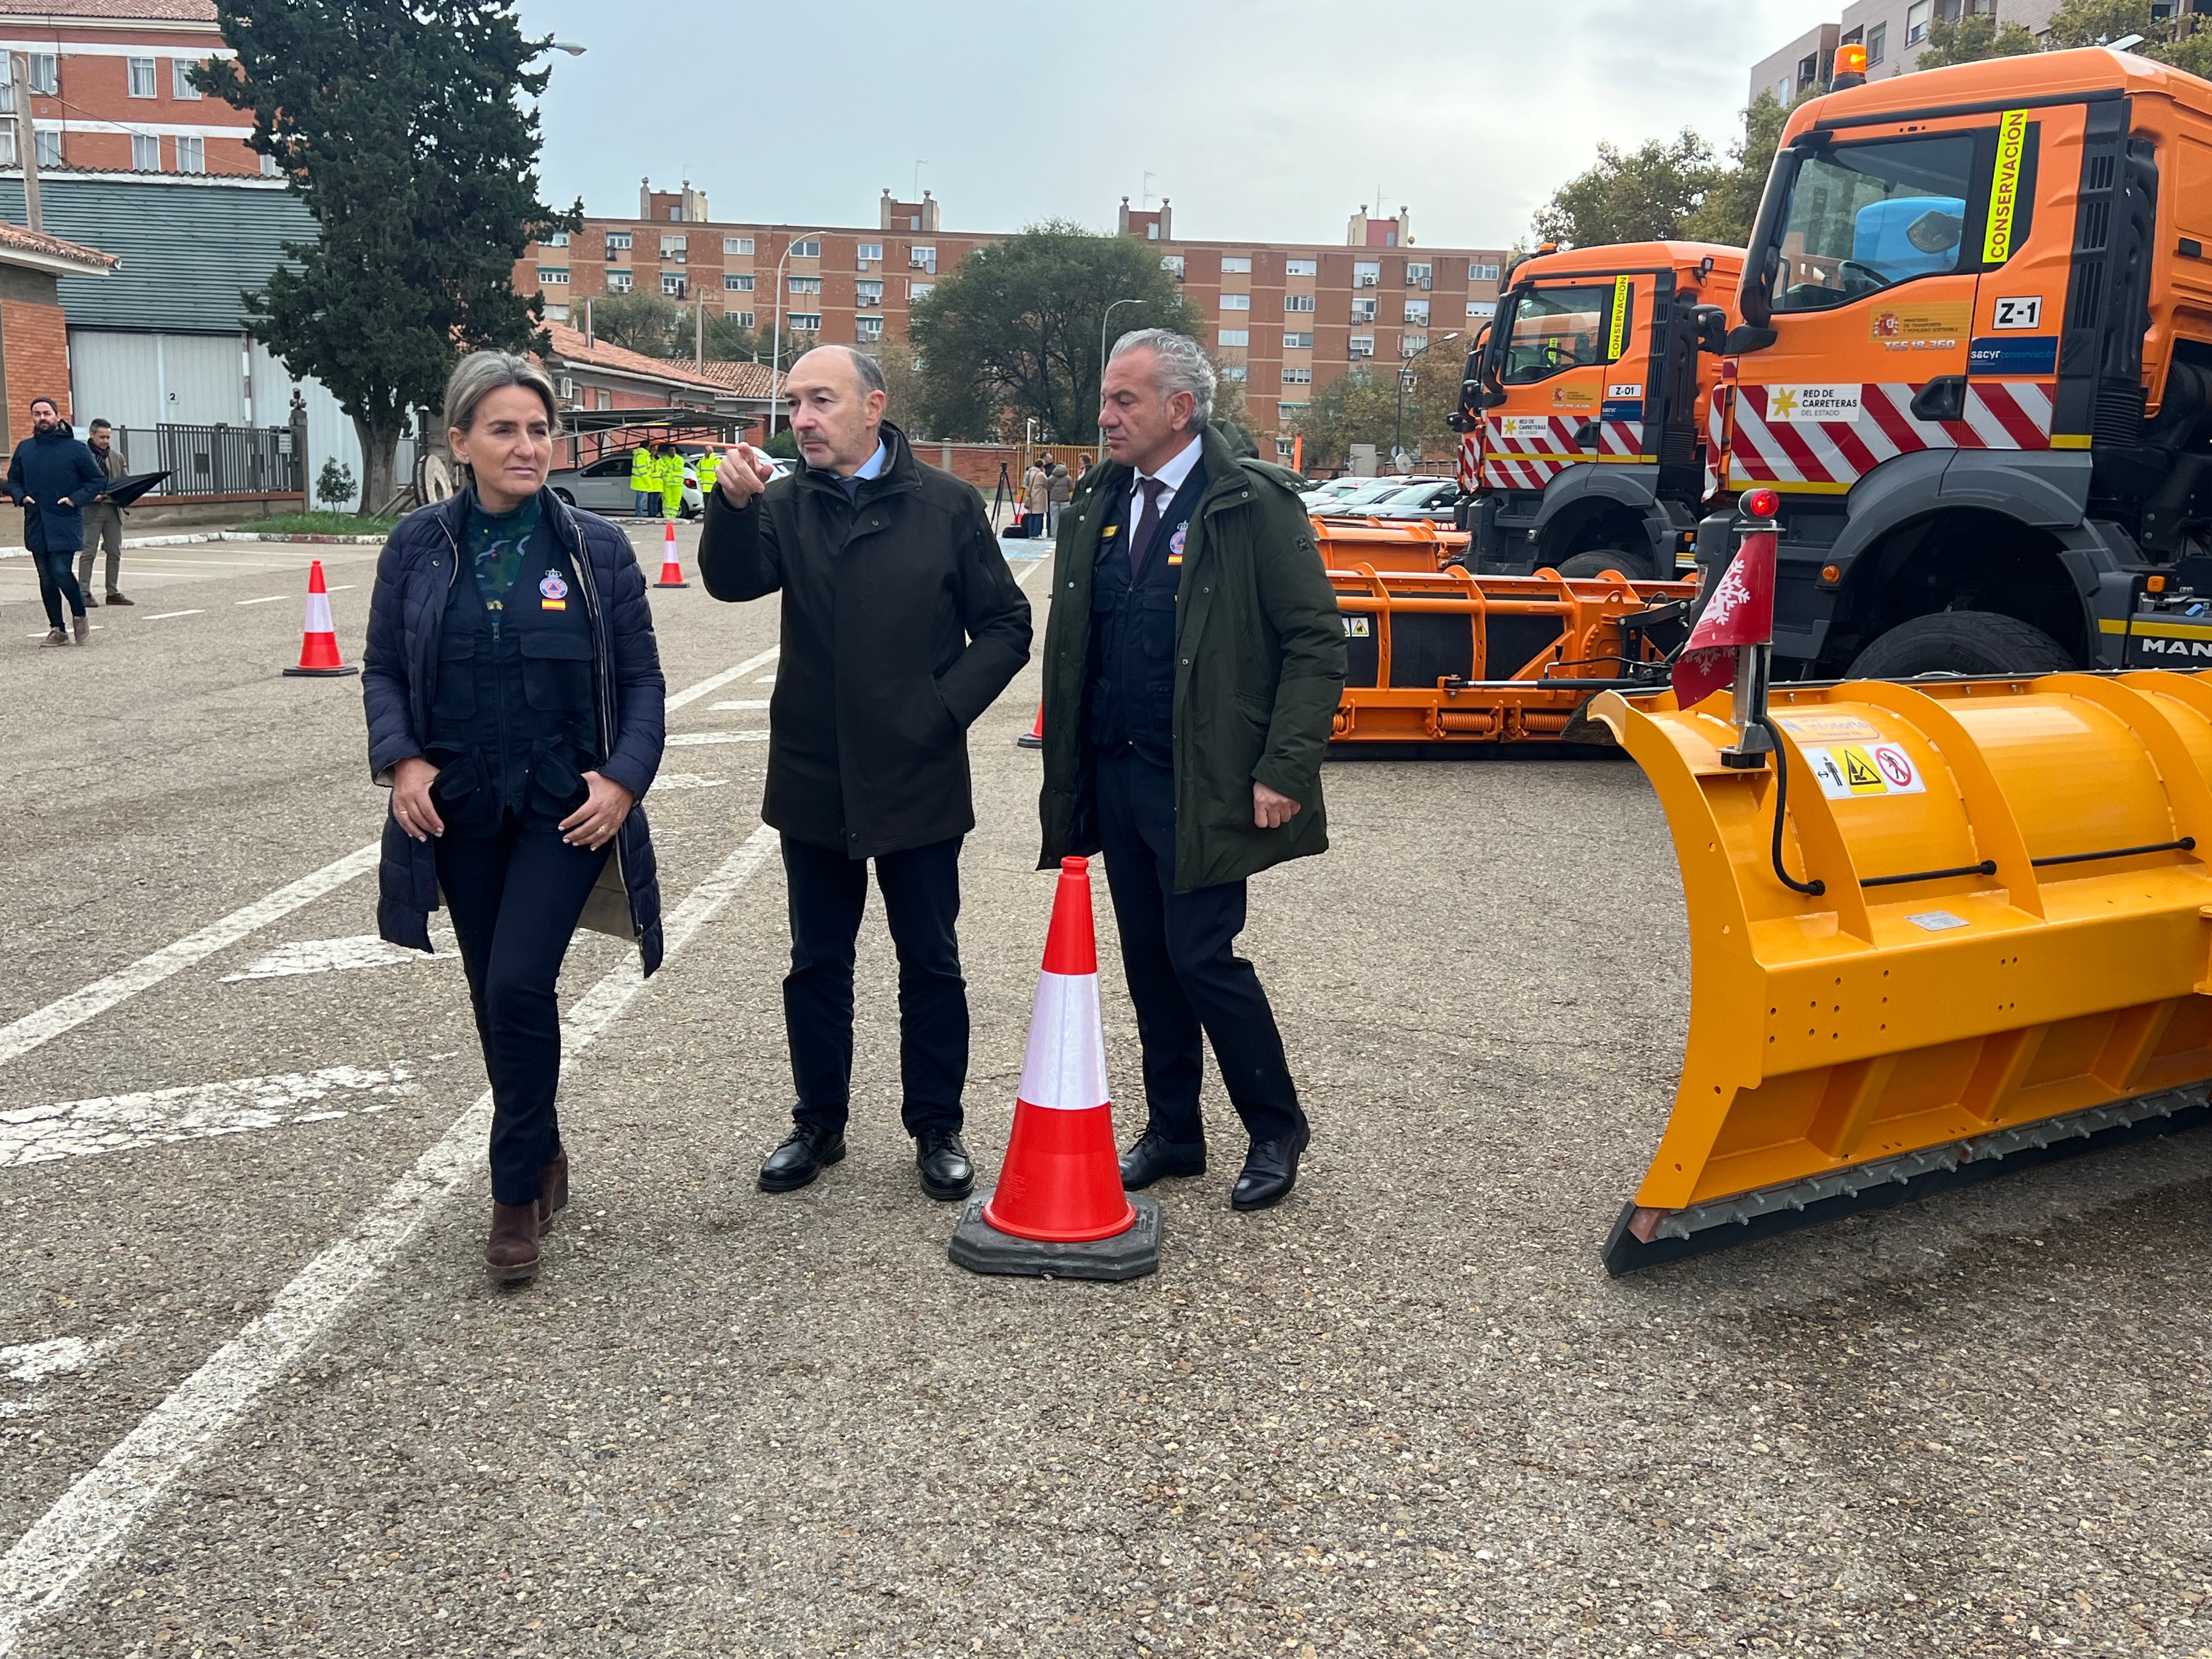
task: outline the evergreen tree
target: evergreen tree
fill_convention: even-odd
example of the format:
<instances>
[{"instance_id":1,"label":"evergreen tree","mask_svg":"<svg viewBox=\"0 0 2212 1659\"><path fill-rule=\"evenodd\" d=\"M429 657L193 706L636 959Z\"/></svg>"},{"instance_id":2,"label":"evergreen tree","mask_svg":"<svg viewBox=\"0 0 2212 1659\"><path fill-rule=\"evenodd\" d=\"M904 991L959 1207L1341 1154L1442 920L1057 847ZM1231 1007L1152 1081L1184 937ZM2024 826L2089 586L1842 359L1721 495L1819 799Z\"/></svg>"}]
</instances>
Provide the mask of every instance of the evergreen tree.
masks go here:
<instances>
[{"instance_id":1,"label":"evergreen tree","mask_svg":"<svg viewBox=\"0 0 2212 1659\"><path fill-rule=\"evenodd\" d=\"M248 145L270 158L319 225L316 241L285 244L288 258L259 293L246 295L249 330L297 376L321 380L354 422L366 464L360 510L374 513L392 499L396 445L414 408L435 412L457 353L491 346L520 352L539 348L542 301L514 292L513 265L538 235L580 227L581 204L559 214L538 199L539 116L520 100L543 93L549 72L527 67L550 43L523 36L512 6L492 0L216 0L217 24L234 58L212 60L192 70L194 85L255 118Z\"/></svg>"}]
</instances>

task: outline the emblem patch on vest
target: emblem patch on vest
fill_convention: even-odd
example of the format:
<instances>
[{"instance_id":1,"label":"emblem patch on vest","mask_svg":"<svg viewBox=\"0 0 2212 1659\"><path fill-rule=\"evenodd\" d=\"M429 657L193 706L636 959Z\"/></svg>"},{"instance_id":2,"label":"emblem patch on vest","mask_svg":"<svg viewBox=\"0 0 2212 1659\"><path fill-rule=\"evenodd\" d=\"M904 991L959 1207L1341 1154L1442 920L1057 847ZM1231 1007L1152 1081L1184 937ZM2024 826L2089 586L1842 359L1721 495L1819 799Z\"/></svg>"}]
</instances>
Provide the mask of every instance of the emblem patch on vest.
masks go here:
<instances>
[{"instance_id":1,"label":"emblem patch on vest","mask_svg":"<svg viewBox=\"0 0 2212 1659\"><path fill-rule=\"evenodd\" d=\"M1187 537L1188 521L1177 526L1170 539L1167 563L1171 566L1179 566L1182 562Z\"/></svg>"},{"instance_id":2,"label":"emblem patch on vest","mask_svg":"<svg viewBox=\"0 0 2212 1659\"><path fill-rule=\"evenodd\" d=\"M542 609L547 611L565 611L568 587L561 574L556 569L544 574L538 585Z\"/></svg>"}]
</instances>

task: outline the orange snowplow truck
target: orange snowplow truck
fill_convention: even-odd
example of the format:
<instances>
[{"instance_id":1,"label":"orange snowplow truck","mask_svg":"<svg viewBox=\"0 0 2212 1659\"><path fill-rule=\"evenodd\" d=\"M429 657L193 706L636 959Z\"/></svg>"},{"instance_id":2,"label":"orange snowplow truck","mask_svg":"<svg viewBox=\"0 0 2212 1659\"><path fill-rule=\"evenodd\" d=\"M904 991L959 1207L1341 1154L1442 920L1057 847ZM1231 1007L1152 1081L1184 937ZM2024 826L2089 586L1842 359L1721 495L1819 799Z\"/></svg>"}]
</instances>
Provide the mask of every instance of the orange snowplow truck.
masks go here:
<instances>
[{"instance_id":1,"label":"orange snowplow truck","mask_svg":"<svg viewBox=\"0 0 2212 1659\"><path fill-rule=\"evenodd\" d=\"M1709 418L1743 256L1741 249L1694 242L1655 241L1539 253L1516 265L1489 329L1469 356L1456 428L1462 431L1462 526L1473 532L1472 568L1516 574L1548 567L1566 576L1597 575L1610 568L1636 580L1674 580L1717 482L1718 428Z\"/></svg>"},{"instance_id":2,"label":"orange snowplow truck","mask_svg":"<svg viewBox=\"0 0 2212 1659\"><path fill-rule=\"evenodd\" d=\"M1860 84L1859 65L1839 54L1838 88L1793 111L1764 195L1738 298L1743 321L1727 342L1735 386L1729 439L1731 489L1771 485L1782 495L1775 634L1778 677L1895 678L1932 671L1993 673L2172 665L2211 656L2212 513L2212 82L2121 51L2094 48L1989 60ZM1711 568L1724 553L1729 534L1717 517L1700 526L1698 557Z\"/></svg>"}]
</instances>

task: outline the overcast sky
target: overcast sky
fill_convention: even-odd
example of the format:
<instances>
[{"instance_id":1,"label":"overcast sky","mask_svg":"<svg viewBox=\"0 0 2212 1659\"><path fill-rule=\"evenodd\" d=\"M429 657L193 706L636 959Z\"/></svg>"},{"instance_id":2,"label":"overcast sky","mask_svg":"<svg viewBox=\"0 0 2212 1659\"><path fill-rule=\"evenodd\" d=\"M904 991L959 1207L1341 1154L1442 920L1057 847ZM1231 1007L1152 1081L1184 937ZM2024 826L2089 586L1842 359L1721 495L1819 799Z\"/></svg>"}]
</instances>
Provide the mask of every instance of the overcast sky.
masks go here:
<instances>
[{"instance_id":1,"label":"overcast sky","mask_svg":"<svg viewBox=\"0 0 2212 1659\"><path fill-rule=\"evenodd\" d=\"M861 0L795 9L626 0L520 0L525 27L587 46L581 58L558 54L544 103L546 199L562 206L580 194L593 215L635 213L641 175L672 190L685 176L708 192L715 219L872 227L882 188L906 197L916 174L944 205L943 229L1003 231L1054 216L1110 230L1121 196L1166 195L1183 238L1341 243L1348 215L1364 203L1410 206L1416 240L1434 246L1510 245L1554 186L1588 164L1600 139L1626 146L1692 126L1723 150L1737 132L1750 64L1833 13L1814 0L1132 0L1081 9L992 0Z\"/></svg>"}]
</instances>

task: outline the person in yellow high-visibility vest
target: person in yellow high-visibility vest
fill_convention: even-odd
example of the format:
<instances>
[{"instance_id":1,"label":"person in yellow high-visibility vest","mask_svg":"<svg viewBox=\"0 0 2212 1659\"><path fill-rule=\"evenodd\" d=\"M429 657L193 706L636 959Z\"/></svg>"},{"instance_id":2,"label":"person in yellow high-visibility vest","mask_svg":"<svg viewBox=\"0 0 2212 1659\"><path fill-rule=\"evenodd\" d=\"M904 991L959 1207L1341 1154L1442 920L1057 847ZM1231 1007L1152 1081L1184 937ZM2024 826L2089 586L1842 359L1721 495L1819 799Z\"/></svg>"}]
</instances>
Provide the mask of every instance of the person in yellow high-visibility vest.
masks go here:
<instances>
[{"instance_id":1,"label":"person in yellow high-visibility vest","mask_svg":"<svg viewBox=\"0 0 2212 1659\"><path fill-rule=\"evenodd\" d=\"M660 478L665 517L672 520L680 517L685 458L672 444L663 443Z\"/></svg>"},{"instance_id":2,"label":"person in yellow high-visibility vest","mask_svg":"<svg viewBox=\"0 0 2212 1659\"><path fill-rule=\"evenodd\" d=\"M720 459L720 451L710 446L698 457L696 465L697 484L702 501L702 513L704 501L714 486L714 482Z\"/></svg>"},{"instance_id":3,"label":"person in yellow high-visibility vest","mask_svg":"<svg viewBox=\"0 0 2212 1659\"><path fill-rule=\"evenodd\" d=\"M658 459L648 446L641 443L632 453L630 459L630 486L633 495L634 517L640 519L653 517L660 491Z\"/></svg>"}]
</instances>

